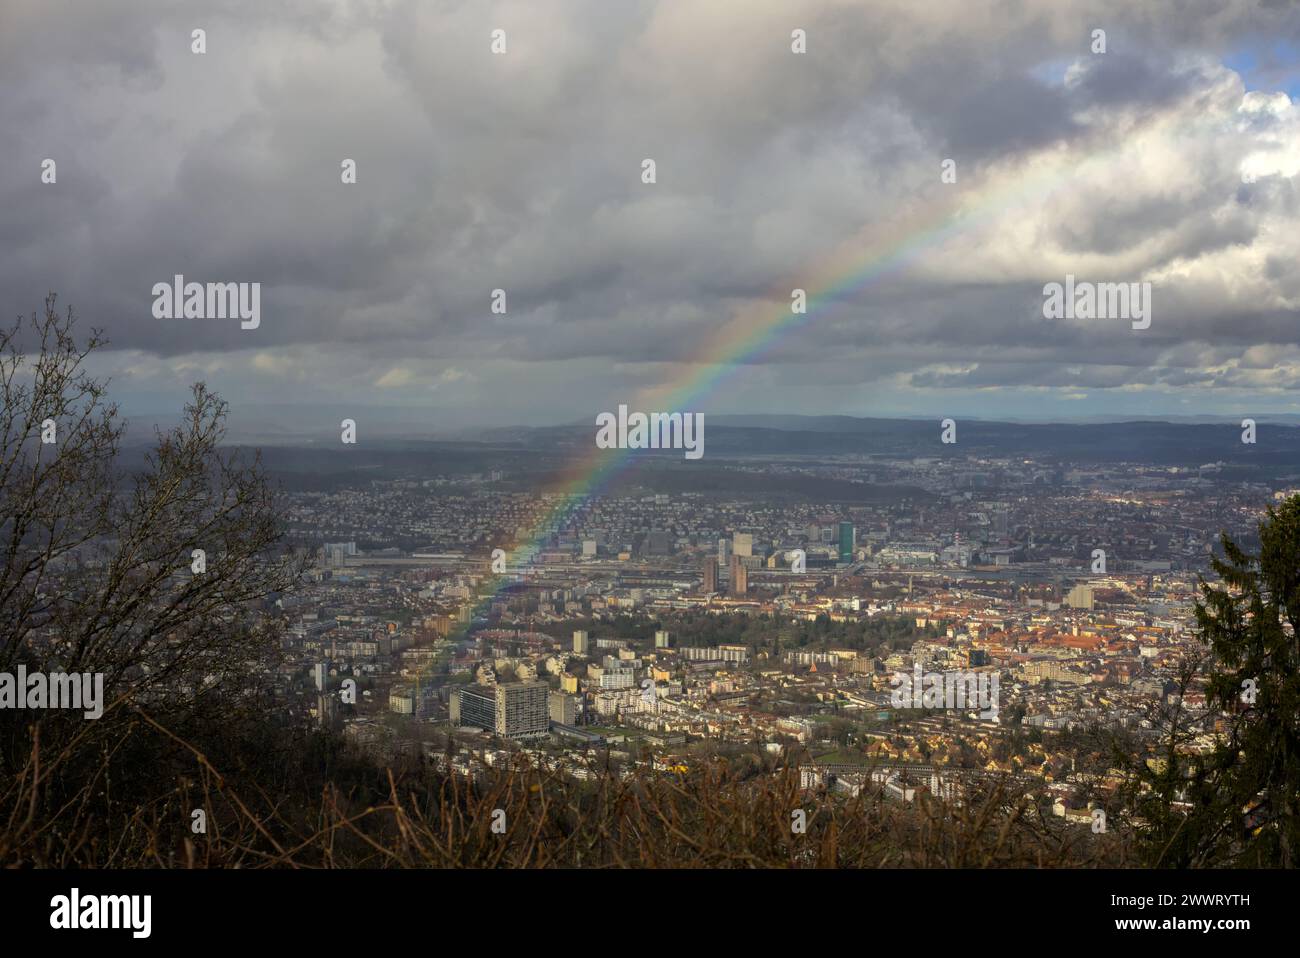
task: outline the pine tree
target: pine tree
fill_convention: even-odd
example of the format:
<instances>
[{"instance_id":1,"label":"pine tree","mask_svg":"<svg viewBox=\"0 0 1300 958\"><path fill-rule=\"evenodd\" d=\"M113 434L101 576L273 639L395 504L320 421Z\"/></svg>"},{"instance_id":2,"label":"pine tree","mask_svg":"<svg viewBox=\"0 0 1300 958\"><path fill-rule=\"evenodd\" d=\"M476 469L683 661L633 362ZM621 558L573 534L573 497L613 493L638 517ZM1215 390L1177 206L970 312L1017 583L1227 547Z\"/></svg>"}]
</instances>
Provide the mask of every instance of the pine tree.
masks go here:
<instances>
[{"instance_id":1,"label":"pine tree","mask_svg":"<svg viewBox=\"0 0 1300 958\"><path fill-rule=\"evenodd\" d=\"M1139 791L1136 807L1153 864L1176 867L1218 866L1297 867L1300 850L1300 563L1300 495L1269 511L1259 527L1261 546L1258 556L1248 555L1224 533L1223 556L1212 563L1220 583L1201 582L1195 614L1205 654L1186 663L1158 724L1162 734L1161 759L1137 766ZM1184 698L1203 686L1207 705L1204 711L1186 709ZM1210 741L1213 747L1198 752L1196 745Z\"/></svg>"}]
</instances>

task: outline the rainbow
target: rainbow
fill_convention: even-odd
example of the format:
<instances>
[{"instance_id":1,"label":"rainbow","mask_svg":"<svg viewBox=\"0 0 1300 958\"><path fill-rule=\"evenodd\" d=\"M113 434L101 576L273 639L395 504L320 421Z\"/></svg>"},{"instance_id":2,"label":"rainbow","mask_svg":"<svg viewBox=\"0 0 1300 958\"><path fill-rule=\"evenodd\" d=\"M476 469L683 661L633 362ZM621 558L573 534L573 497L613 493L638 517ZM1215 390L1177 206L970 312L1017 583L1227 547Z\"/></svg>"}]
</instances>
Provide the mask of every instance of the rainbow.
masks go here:
<instances>
[{"instance_id":1,"label":"rainbow","mask_svg":"<svg viewBox=\"0 0 1300 958\"><path fill-rule=\"evenodd\" d=\"M969 234L1030 203L1041 202L1065 188L1088 182L1090 178L1108 172L1117 161L1132 161L1132 140L1109 144L1086 155L1078 164L1064 169L1048 161L1035 170L1023 170L1000 189L971 189L940 183L936 172L925 203L885 236L864 242L859 236L848 242L813 274L782 285L765 298L740 310L703 344L697 355L684 363L684 372L677 379L640 392L628 408L663 411L685 411L697 405L740 369L762 357L786 337L824 314L831 304L848 299L867 286L901 270L955 237ZM517 570L530 566L553 528L561 527L576 511L596 497L635 460L630 451L597 450L593 441L590 452L572 463L549 492L555 501L522 542L512 549L507 563ZM471 621L515 579L506 575L471 611ZM795 287L807 291L807 309L802 315L792 312L790 296ZM1157 128L1175 125L1166 119L1143 130L1147 135Z\"/></svg>"}]
</instances>

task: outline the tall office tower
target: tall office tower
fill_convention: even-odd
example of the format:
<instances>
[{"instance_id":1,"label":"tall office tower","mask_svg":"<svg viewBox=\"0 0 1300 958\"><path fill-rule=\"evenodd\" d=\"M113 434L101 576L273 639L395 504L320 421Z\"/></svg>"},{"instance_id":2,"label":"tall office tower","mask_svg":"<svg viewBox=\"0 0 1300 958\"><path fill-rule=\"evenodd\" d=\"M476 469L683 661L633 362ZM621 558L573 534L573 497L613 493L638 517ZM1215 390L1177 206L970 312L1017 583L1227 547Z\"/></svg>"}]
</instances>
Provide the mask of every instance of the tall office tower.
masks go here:
<instances>
[{"instance_id":1,"label":"tall office tower","mask_svg":"<svg viewBox=\"0 0 1300 958\"><path fill-rule=\"evenodd\" d=\"M718 543L717 558L720 565L725 565L728 559L728 540L724 538L719 538Z\"/></svg>"},{"instance_id":2,"label":"tall office tower","mask_svg":"<svg viewBox=\"0 0 1300 958\"><path fill-rule=\"evenodd\" d=\"M495 729L495 697L494 688L467 686L453 691L449 709L449 716L453 724L460 726L471 726L491 730Z\"/></svg>"},{"instance_id":3,"label":"tall office tower","mask_svg":"<svg viewBox=\"0 0 1300 958\"><path fill-rule=\"evenodd\" d=\"M657 630L655 633L655 648L660 649L665 649L669 647L669 633L664 630Z\"/></svg>"},{"instance_id":4,"label":"tall office tower","mask_svg":"<svg viewBox=\"0 0 1300 958\"><path fill-rule=\"evenodd\" d=\"M550 688L545 682L517 682L488 687L467 686L457 690L454 719L459 724L480 727L510 738L524 738L544 735L549 732L550 712Z\"/></svg>"},{"instance_id":5,"label":"tall office tower","mask_svg":"<svg viewBox=\"0 0 1300 958\"><path fill-rule=\"evenodd\" d=\"M712 555L705 558L703 565L703 579L701 589L704 594L716 593L718 590L718 565L716 560Z\"/></svg>"},{"instance_id":6,"label":"tall office tower","mask_svg":"<svg viewBox=\"0 0 1300 958\"><path fill-rule=\"evenodd\" d=\"M561 724L572 726L576 724L577 707L577 698L573 695L552 691L549 699L550 717L551 721Z\"/></svg>"},{"instance_id":7,"label":"tall office tower","mask_svg":"<svg viewBox=\"0 0 1300 958\"><path fill-rule=\"evenodd\" d=\"M513 738L546 735L549 731L549 699L551 691L546 682L515 682L496 686L496 707L497 733Z\"/></svg>"},{"instance_id":8,"label":"tall office tower","mask_svg":"<svg viewBox=\"0 0 1300 958\"><path fill-rule=\"evenodd\" d=\"M741 561L741 556L733 556L731 562L731 595L742 595L747 594L748 586L747 577L748 571Z\"/></svg>"},{"instance_id":9,"label":"tall office tower","mask_svg":"<svg viewBox=\"0 0 1300 958\"><path fill-rule=\"evenodd\" d=\"M320 727L325 728L336 726L341 726L341 711L339 699L332 695L320 693L317 697L317 716Z\"/></svg>"},{"instance_id":10,"label":"tall office tower","mask_svg":"<svg viewBox=\"0 0 1300 958\"><path fill-rule=\"evenodd\" d=\"M753 553L753 538L752 534L735 533L733 537L733 552L735 556L750 557Z\"/></svg>"},{"instance_id":11,"label":"tall office tower","mask_svg":"<svg viewBox=\"0 0 1300 958\"><path fill-rule=\"evenodd\" d=\"M582 655L587 654L589 647L589 636L587 631L583 630L575 630L573 634L573 649L574 653Z\"/></svg>"},{"instance_id":12,"label":"tall office tower","mask_svg":"<svg viewBox=\"0 0 1300 958\"><path fill-rule=\"evenodd\" d=\"M849 522L840 522L839 527L839 562L848 563L852 562L855 545L855 530L853 524Z\"/></svg>"},{"instance_id":13,"label":"tall office tower","mask_svg":"<svg viewBox=\"0 0 1300 958\"><path fill-rule=\"evenodd\" d=\"M321 661L314 664L313 669L313 679L317 692L325 691L328 671L328 666L326 662Z\"/></svg>"}]
</instances>

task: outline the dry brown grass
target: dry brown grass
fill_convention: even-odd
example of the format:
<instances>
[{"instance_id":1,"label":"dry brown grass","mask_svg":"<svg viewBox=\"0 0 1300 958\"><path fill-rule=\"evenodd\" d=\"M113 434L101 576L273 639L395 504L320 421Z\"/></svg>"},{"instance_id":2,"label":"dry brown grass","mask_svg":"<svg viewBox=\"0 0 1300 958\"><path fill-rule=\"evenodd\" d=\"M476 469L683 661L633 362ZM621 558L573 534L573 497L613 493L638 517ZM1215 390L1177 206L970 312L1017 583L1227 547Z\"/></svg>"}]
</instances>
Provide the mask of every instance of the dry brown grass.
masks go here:
<instances>
[{"instance_id":1,"label":"dry brown grass","mask_svg":"<svg viewBox=\"0 0 1300 958\"><path fill-rule=\"evenodd\" d=\"M1043 813L1041 803L1008 782L993 782L958 806L923 796L905 805L868 788L857 795L803 793L794 767L740 778L723 761L682 776L642 770L628 777L596 772L590 781L519 765L477 783L419 766L377 769L353 762L335 776L272 789L257 781L225 775L206 756L141 713L130 734L150 729L189 763L170 786L145 799L114 792L114 749L108 746L74 788L58 777L73 752L44 750L36 734L24 765L0 785L0 862L9 867L356 868L881 868L1092 867L1134 865L1120 836L1096 834ZM206 834L191 833L192 809L206 811ZM807 813L804 834L791 829L794 809Z\"/></svg>"}]
</instances>

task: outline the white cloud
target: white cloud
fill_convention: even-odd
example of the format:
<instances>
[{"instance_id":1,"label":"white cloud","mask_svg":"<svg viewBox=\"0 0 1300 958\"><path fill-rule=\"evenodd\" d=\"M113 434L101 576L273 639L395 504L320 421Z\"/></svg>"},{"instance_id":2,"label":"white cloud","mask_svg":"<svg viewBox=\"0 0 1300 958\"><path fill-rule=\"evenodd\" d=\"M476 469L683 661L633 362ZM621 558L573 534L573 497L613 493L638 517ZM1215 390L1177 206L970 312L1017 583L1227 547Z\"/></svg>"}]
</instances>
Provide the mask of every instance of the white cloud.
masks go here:
<instances>
[{"instance_id":1,"label":"white cloud","mask_svg":"<svg viewBox=\"0 0 1300 958\"><path fill-rule=\"evenodd\" d=\"M188 53L189 14L157 1L89 15L80 4L16 0L0 40L0 119L16 159L0 167L0 295L12 310L34 308L50 287L108 333L130 375L124 389L170 390L187 375L205 375L235 403L366 397L377 388L396 401L448 403L449 415L576 419L629 390L711 378L701 360L744 363L708 401L742 408L796 394L809 411L959 389L1053 389L1079 407L1131 384L1193 390L1204 405L1223 381L1268 391L1286 387L1300 291L1296 262L1300 118L1285 92L1247 89L1223 61L1260 37L1297 38L1295 14L1241 0L1029 1L989 12L962 2L791 0L678 0L280 4L227 0L208 14L209 54ZM1158 296L1151 330L1043 321L1040 286L1069 272L1103 281L1149 278ZM152 320L149 287L179 271L196 279L262 282L262 326ZM838 296L774 337L792 285ZM38 183L41 157L59 158L58 187ZM1108 54L1087 51L1092 23L1108 28ZM510 53L492 57L487 31L507 28ZM642 157L658 160L659 184L639 183ZM809 53L789 53L792 27L808 30ZM339 183L341 158L357 159L358 184ZM940 184L938 162L956 158L958 184ZM492 315L488 295L506 288L511 311ZM738 336L706 351L724 327Z\"/></svg>"}]
</instances>

